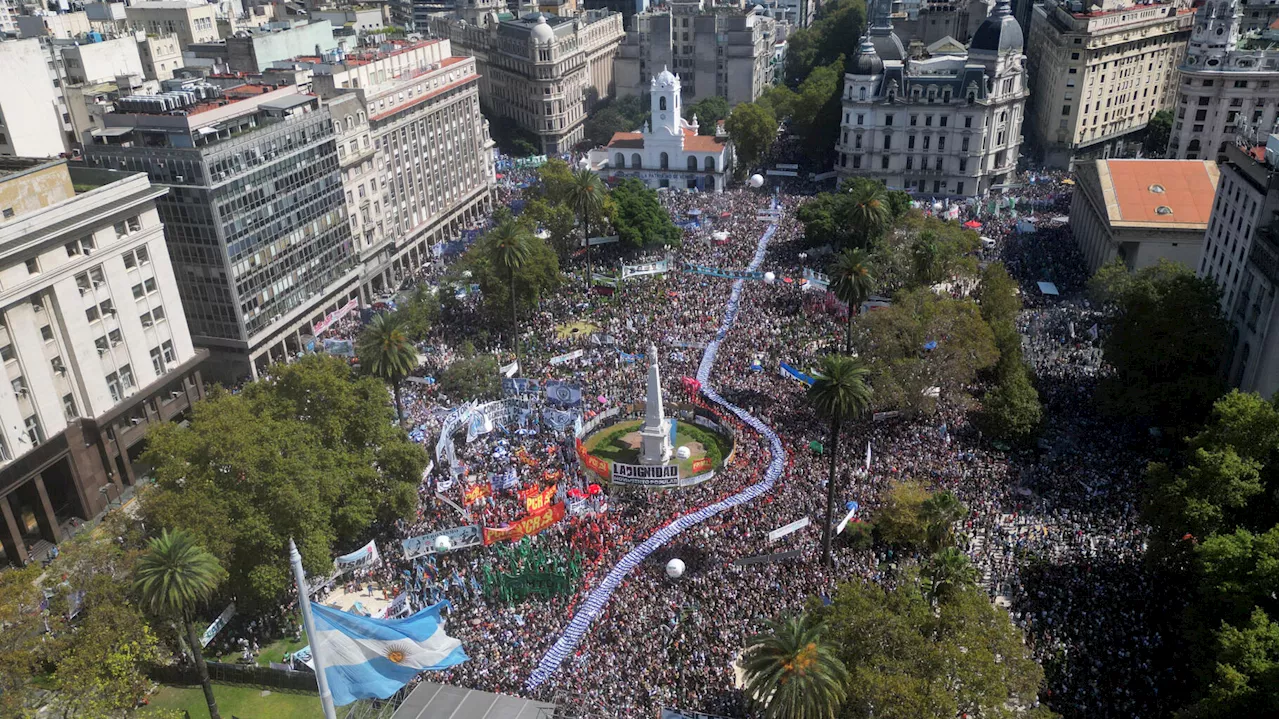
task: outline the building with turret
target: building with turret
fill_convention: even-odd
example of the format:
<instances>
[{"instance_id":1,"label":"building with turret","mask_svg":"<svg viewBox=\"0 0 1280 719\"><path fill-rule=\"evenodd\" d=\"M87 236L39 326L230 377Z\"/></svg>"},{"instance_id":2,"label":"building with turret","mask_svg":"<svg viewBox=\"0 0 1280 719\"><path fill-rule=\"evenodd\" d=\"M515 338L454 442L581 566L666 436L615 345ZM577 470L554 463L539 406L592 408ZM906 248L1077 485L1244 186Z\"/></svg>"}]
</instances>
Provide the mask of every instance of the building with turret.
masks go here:
<instances>
[{"instance_id":1,"label":"building with turret","mask_svg":"<svg viewBox=\"0 0 1280 719\"><path fill-rule=\"evenodd\" d=\"M845 75L841 126L835 170L845 176L863 176L881 180L888 188L928 196L978 196L1006 182L1018 163L1024 105L1028 94L1025 79L1022 30L1010 12L1008 0L999 0L994 11L975 32L967 52L909 59L889 17L889 0L871 0L868 33L862 39L850 72Z\"/></svg>"},{"instance_id":2,"label":"building with turret","mask_svg":"<svg viewBox=\"0 0 1280 719\"><path fill-rule=\"evenodd\" d=\"M1254 30L1242 33L1242 0L1213 0L1198 8L1185 57L1178 69L1177 98L1174 124L1170 134L1168 157L1180 159L1225 159L1228 147L1240 133L1256 139L1264 138L1274 130L1277 120L1277 87L1280 83L1276 30Z\"/></svg>"},{"instance_id":3,"label":"building with turret","mask_svg":"<svg viewBox=\"0 0 1280 719\"><path fill-rule=\"evenodd\" d=\"M651 110L650 120L640 132L616 132L608 144L589 153L590 167L609 180L631 178L640 179L653 188L693 189L718 192L726 188L733 162L733 148L727 135L718 128L715 135L700 135L696 115L687 120L682 117L682 88L680 78L664 68L662 72L652 78L649 91Z\"/></svg>"}]
</instances>

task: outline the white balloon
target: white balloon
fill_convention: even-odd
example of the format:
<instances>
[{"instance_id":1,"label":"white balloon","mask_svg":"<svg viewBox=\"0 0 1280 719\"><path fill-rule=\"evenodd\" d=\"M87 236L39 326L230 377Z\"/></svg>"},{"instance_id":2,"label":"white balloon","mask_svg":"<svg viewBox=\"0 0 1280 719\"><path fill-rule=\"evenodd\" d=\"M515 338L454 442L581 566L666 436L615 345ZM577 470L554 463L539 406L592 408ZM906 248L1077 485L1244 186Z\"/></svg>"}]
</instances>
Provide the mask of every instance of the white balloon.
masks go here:
<instances>
[{"instance_id":1,"label":"white balloon","mask_svg":"<svg viewBox=\"0 0 1280 719\"><path fill-rule=\"evenodd\" d=\"M691 452L688 446L680 446L676 451L677 458L681 460L686 460L690 458Z\"/></svg>"},{"instance_id":2,"label":"white balloon","mask_svg":"<svg viewBox=\"0 0 1280 719\"><path fill-rule=\"evenodd\" d=\"M442 535L435 538L433 542L433 547L437 553L446 553L452 549L452 541L448 536Z\"/></svg>"},{"instance_id":3,"label":"white balloon","mask_svg":"<svg viewBox=\"0 0 1280 719\"><path fill-rule=\"evenodd\" d=\"M672 579L679 579L683 574L685 570L685 564L680 558L672 558L667 564L665 568L666 575Z\"/></svg>"},{"instance_id":4,"label":"white balloon","mask_svg":"<svg viewBox=\"0 0 1280 719\"><path fill-rule=\"evenodd\" d=\"M760 188L764 183L764 178L759 174L754 174L749 178L749 183L752 188Z\"/></svg>"},{"instance_id":5,"label":"white balloon","mask_svg":"<svg viewBox=\"0 0 1280 719\"><path fill-rule=\"evenodd\" d=\"M775 281L776 277L775 273L771 272L767 272L763 275L766 282L771 283Z\"/></svg>"}]
</instances>

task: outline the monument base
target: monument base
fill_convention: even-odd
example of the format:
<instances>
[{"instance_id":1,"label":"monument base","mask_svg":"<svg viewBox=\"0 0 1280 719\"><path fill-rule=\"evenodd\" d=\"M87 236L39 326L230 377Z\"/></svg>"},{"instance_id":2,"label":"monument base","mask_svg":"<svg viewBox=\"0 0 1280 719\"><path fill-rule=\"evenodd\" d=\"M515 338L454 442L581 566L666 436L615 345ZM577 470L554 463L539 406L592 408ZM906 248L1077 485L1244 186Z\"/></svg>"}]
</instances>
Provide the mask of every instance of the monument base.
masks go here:
<instances>
[{"instance_id":1,"label":"monument base","mask_svg":"<svg viewBox=\"0 0 1280 719\"><path fill-rule=\"evenodd\" d=\"M666 424L675 421L671 419L665 419L660 427L646 427L641 430L641 453L640 460L642 464L653 465L668 463L673 454L673 450L670 439L670 427Z\"/></svg>"}]
</instances>

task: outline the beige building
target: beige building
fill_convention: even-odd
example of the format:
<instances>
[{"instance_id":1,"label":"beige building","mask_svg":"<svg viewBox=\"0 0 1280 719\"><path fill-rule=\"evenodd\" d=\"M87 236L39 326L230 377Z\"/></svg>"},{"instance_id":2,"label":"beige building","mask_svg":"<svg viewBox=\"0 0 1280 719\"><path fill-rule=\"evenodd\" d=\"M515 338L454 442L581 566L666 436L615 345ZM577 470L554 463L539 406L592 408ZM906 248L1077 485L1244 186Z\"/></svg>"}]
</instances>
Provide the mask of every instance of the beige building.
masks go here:
<instances>
[{"instance_id":1,"label":"beige building","mask_svg":"<svg viewBox=\"0 0 1280 719\"><path fill-rule=\"evenodd\" d=\"M106 39L100 42L80 43L67 42L56 46L61 58L66 82L72 84L95 83L106 81L122 75L144 75L137 40L132 36Z\"/></svg>"},{"instance_id":2,"label":"beige building","mask_svg":"<svg viewBox=\"0 0 1280 719\"><path fill-rule=\"evenodd\" d=\"M499 21L494 13L480 24L440 17L430 18L430 33L451 40L454 51L475 58L480 79L480 99L488 118L507 118L537 137L544 154L566 152L583 139L583 126L590 110L614 95L614 60L624 36L621 13L589 10L571 17L534 14L518 19Z\"/></svg>"},{"instance_id":3,"label":"beige building","mask_svg":"<svg viewBox=\"0 0 1280 719\"><path fill-rule=\"evenodd\" d=\"M479 223L492 210L493 156L487 123L481 113L476 58L454 56L448 39L412 43L394 43L374 51L347 54L341 64L315 64L311 90L325 98L335 126L347 210L361 266L360 292L366 301L394 290L404 278L425 264L466 229Z\"/></svg>"},{"instance_id":4,"label":"beige building","mask_svg":"<svg viewBox=\"0 0 1280 719\"><path fill-rule=\"evenodd\" d=\"M177 35L171 34L156 36L143 33L137 38L138 50L146 79L160 81L171 79L175 70L183 66L182 52Z\"/></svg>"},{"instance_id":5,"label":"beige building","mask_svg":"<svg viewBox=\"0 0 1280 719\"><path fill-rule=\"evenodd\" d=\"M722 96L731 105L753 101L775 81L774 53L778 32L776 21L770 16L736 8L712 7L699 2L671 4L669 12L636 14L614 61L618 96L642 95L648 92L650 79L667 68L681 77L685 103L692 104L707 97Z\"/></svg>"},{"instance_id":6,"label":"beige building","mask_svg":"<svg viewBox=\"0 0 1280 719\"><path fill-rule=\"evenodd\" d=\"M220 39L217 23L217 5L191 0L157 0L133 3L126 9L127 21L135 28L157 36L171 34L177 35L180 45L185 48L188 44L212 42Z\"/></svg>"},{"instance_id":7,"label":"beige building","mask_svg":"<svg viewBox=\"0 0 1280 719\"><path fill-rule=\"evenodd\" d=\"M0 358L6 381L0 388L0 541L11 564L42 558L49 547L65 538L67 526L93 517L141 477L135 467L149 424L178 419L204 394L198 366L207 355L192 346L155 201L167 191L150 184L146 175L75 167L68 170L67 162L7 158L0 161Z\"/></svg>"},{"instance_id":8,"label":"beige building","mask_svg":"<svg viewBox=\"0 0 1280 719\"><path fill-rule=\"evenodd\" d=\"M1194 160L1129 160L1111 159L1076 163L1077 183L1069 216L1072 232L1085 258L1090 273L1119 257L1131 271L1145 268L1165 259L1194 268L1199 261L1219 179L1219 170L1215 162Z\"/></svg>"},{"instance_id":9,"label":"beige building","mask_svg":"<svg viewBox=\"0 0 1280 719\"><path fill-rule=\"evenodd\" d=\"M77 37L89 32L92 28L86 12L55 13L46 11L40 14L16 16L15 20L21 36L27 38L47 37L58 39L68 39Z\"/></svg>"},{"instance_id":10,"label":"beige building","mask_svg":"<svg viewBox=\"0 0 1280 719\"><path fill-rule=\"evenodd\" d=\"M1075 11L1063 0L1048 0L1034 7L1026 49L1031 86L1029 132L1042 160L1051 167L1069 167L1074 158L1108 157L1136 150L1141 143L1143 130L1154 112L1173 107L1177 92L1176 77L1192 27L1193 14L1184 0L1155 1L1138 5L1125 0L1090 0L1086 11Z\"/></svg>"}]
</instances>

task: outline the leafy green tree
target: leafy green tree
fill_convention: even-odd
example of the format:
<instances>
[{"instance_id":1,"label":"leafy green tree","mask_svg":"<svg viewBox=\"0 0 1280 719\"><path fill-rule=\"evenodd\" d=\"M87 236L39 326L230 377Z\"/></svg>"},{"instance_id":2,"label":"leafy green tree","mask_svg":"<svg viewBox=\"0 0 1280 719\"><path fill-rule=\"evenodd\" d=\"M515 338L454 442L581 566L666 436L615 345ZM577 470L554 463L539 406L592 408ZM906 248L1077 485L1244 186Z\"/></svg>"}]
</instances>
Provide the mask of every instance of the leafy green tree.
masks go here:
<instances>
[{"instance_id":1,"label":"leafy green tree","mask_svg":"<svg viewBox=\"0 0 1280 719\"><path fill-rule=\"evenodd\" d=\"M540 300L558 288L562 280L557 256L548 244L534 236L534 220L524 216L514 220L507 212L497 212L494 217L494 229L482 236L468 251L455 268L455 272L471 271L471 278L463 281L479 284L484 311L495 324L510 311L513 298L518 309L531 310L537 307ZM501 253L497 247L498 242L503 241L504 233L510 233L523 238L522 244L525 256L513 278L508 268L502 264Z\"/></svg>"},{"instance_id":2,"label":"leafy green tree","mask_svg":"<svg viewBox=\"0 0 1280 719\"><path fill-rule=\"evenodd\" d=\"M384 381L391 387L396 407L397 421L403 425L404 417L399 384L418 366L418 354L406 331L404 317L396 313L378 313L358 336L356 350L363 371Z\"/></svg>"},{"instance_id":3,"label":"leafy green tree","mask_svg":"<svg viewBox=\"0 0 1280 719\"><path fill-rule=\"evenodd\" d=\"M525 200L540 198L553 205L569 202L570 189L574 183L573 169L564 161L557 158L552 158L536 170L537 181L525 190ZM501 217L495 217L495 222L500 221Z\"/></svg>"},{"instance_id":4,"label":"leafy green tree","mask_svg":"<svg viewBox=\"0 0 1280 719\"><path fill-rule=\"evenodd\" d=\"M925 525L926 545L931 552L940 552L953 541L955 524L967 514L967 508L950 491L942 491L933 494L920 505L920 518Z\"/></svg>"},{"instance_id":5,"label":"leafy green tree","mask_svg":"<svg viewBox=\"0 0 1280 719\"><path fill-rule=\"evenodd\" d=\"M933 603L945 602L961 591L975 586L979 577L978 572L972 565L966 555L958 548L953 546L944 548L932 555L926 564L924 572L923 583L926 597Z\"/></svg>"},{"instance_id":6,"label":"leafy green tree","mask_svg":"<svg viewBox=\"0 0 1280 719\"><path fill-rule=\"evenodd\" d=\"M562 203L552 204L541 198L527 200L522 216L530 219L549 234L548 241L555 253L561 266L567 263L578 246L576 219L572 206Z\"/></svg>"},{"instance_id":7,"label":"leafy green tree","mask_svg":"<svg viewBox=\"0 0 1280 719\"><path fill-rule=\"evenodd\" d=\"M778 122L771 109L756 103L747 102L737 105L726 120L725 127L734 143L737 155L743 169L749 169L756 166L762 156L771 146L777 134Z\"/></svg>"},{"instance_id":8,"label":"leafy green tree","mask_svg":"<svg viewBox=\"0 0 1280 719\"><path fill-rule=\"evenodd\" d=\"M1166 427L1193 425L1201 421L1223 389L1220 369L1227 345L1228 329L1218 305L1219 291L1210 278L1196 278L1189 268L1162 260L1159 264L1139 270L1101 293L1116 309L1111 331L1103 347L1105 360L1116 370L1103 380L1099 389L1103 407L1126 416L1144 418ZM1095 281L1090 288L1095 290L1100 283Z\"/></svg>"},{"instance_id":9,"label":"leafy green tree","mask_svg":"<svg viewBox=\"0 0 1280 719\"><path fill-rule=\"evenodd\" d=\"M1021 631L1011 623L1006 612L992 605L985 593L966 582L956 581L934 605L912 571L905 571L892 588L857 580L840 585L829 607L813 607L826 626L830 643L851 674L841 716L886 719L951 719L962 716L1045 719L1054 715L1043 706L1033 708L1044 675L1023 640Z\"/></svg>"},{"instance_id":10,"label":"leafy green tree","mask_svg":"<svg viewBox=\"0 0 1280 719\"><path fill-rule=\"evenodd\" d=\"M636 126L625 116L614 107L605 107L590 114L584 124L584 139L586 143L593 147L603 146L609 143L615 133L633 131Z\"/></svg>"},{"instance_id":11,"label":"leafy green tree","mask_svg":"<svg viewBox=\"0 0 1280 719\"><path fill-rule=\"evenodd\" d=\"M834 517L833 513L837 480L837 460L839 452L839 437L842 425L845 421L858 419L865 414L871 403L871 392L866 383L867 369L857 360L849 356L830 354L823 357L816 380L808 392L808 398L818 415L830 421L830 446L828 450L829 464L827 487L826 518L823 527L823 566L831 565L831 547Z\"/></svg>"},{"instance_id":12,"label":"leafy green tree","mask_svg":"<svg viewBox=\"0 0 1280 719\"><path fill-rule=\"evenodd\" d=\"M889 209L891 221L897 222L902 219L912 208L910 195L906 192L901 190L892 190L887 193L887 202Z\"/></svg>"},{"instance_id":13,"label":"leafy green tree","mask_svg":"<svg viewBox=\"0 0 1280 719\"><path fill-rule=\"evenodd\" d=\"M587 266L586 286L590 288L592 271L591 260L591 249L588 236L589 218L601 210L607 192L599 176L588 169L579 169L573 173L564 201L572 208L582 228L583 236L583 244L586 248Z\"/></svg>"},{"instance_id":14,"label":"leafy green tree","mask_svg":"<svg viewBox=\"0 0 1280 719\"><path fill-rule=\"evenodd\" d=\"M841 99L844 80L844 58L843 53L827 65L814 68L801 84L792 104L791 118L788 129L791 134L800 138L803 151L810 160L820 164L829 155L838 138L842 106Z\"/></svg>"},{"instance_id":15,"label":"leafy green tree","mask_svg":"<svg viewBox=\"0 0 1280 719\"><path fill-rule=\"evenodd\" d=\"M631 129L640 128L650 117L650 102L647 93L618 98L610 105L627 119Z\"/></svg>"},{"instance_id":16,"label":"leafy green tree","mask_svg":"<svg viewBox=\"0 0 1280 719\"><path fill-rule=\"evenodd\" d=\"M761 96L757 98L756 103L773 112L775 119L784 120L791 117L797 97L796 92L784 85L776 85L765 89Z\"/></svg>"},{"instance_id":17,"label":"leafy green tree","mask_svg":"<svg viewBox=\"0 0 1280 719\"><path fill-rule=\"evenodd\" d=\"M193 535L181 530L171 532L164 530L160 536L151 540L147 551L139 560L136 572L136 585L145 605L154 615L176 618L181 622L198 671L211 719L219 719L219 712L193 620L199 608L205 604L226 577L226 573L213 555L197 544Z\"/></svg>"},{"instance_id":18,"label":"leafy green tree","mask_svg":"<svg viewBox=\"0 0 1280 719\"><path fill-rule=\"evenodd\" d=\"M1176 715L1180 719L1231 719L1248 716L1271 716L1278 702L1276 675L1280 667L1277 657L1277 646L1280 642L1280 627L1261 607L1255 607L1246 623L1239 628L1223 622L1214 637L1216 661L1212 664L1212 677L1203 697Z\"/></svg>"},{"instance_id":19,"label":"leafy green tree","mask_svg":"<svg viewBox=\"0 0 1280 719\"><path fill-rule=\"evenodd\" d=\"M699 135L714 135L718 122L727 118L730 112L730 108L726 99L718 95L710 95L688 107L685 111L686 119L691 119L696 116L699 124Z\"/></svg>"},{"instance_id":20,"label":"leafy green tree","mask_svg":"<svg viewBox=\"0 0 1280 719\"><path fill-rule=\"evenodd\" d=\"M414 342L426 340L432 331L439 324L441 313L441 302L431 287L425 284L418 284L403 305L397 310L404 332Z\"/></svg>"},{"instance_id":21,"label":"leafy green tree","mask_svg":"<svg viewBox=\"0 0 1280 719\"><path fill-rule=\"evenodd\" d=\"M73 632L67 632L57 640L56 667L52 677L56 688L49 708L68 716L129 717L149 691L152 683L143 669L160 661L157 640L141 612L133 605L120 602L98 603L79 617ZM218 716L214 707L210 716Z\"/></svg>"},{"instance_id":22,"label":"leafy green tree","mask_svg":"<svg viewBox=\"0 0 1280 719\"><path fill-rule=\"evenodd\" d=\"M848 249L839 254L832 265L830 272L833 280L831 289L840 300L846 303L849 309L846 331L845 354L852 353L853 324L854 318L862 304L871 296L875 286L875 280L870 267L870 258L866 251L859 249Z\"/></svg>"},{"instance_id":23,"label":"leafy green tree","mask_svg":"<svg viewBox=\"0 0 1280 719\"><path fill-rule=\"evenodd\" d=\"M759 709L761 717L769 719L835 719L845 695L849 674L845 666L836 656L835 648L827 642L823 626L802 616L768 621L764 631L749 638L741 662L748 701Z\"/></svg>"},{"instance_id":24,"label":"leafy green tree","mask_svg":"<svg viewBox=\"0 0 1280 719\"><path fill-rule=\"evenodd\" d=\"M215 391L192 409L189 425L159 424L148 433L148 448L140 460L153 468L157 483L140 497L142 518L152 531L181 528L190 532L226 567L239 604L247 612L276 606L290 591L291 581L286 550L289 537L295 537L310 574L330 572L334 553L365 543L370 525L413 516L421 475L427 464L427 453L396 427L385 384L370 376L354 376L344 361L312 354L295 363L272 366L270 377L248 385L237 395Z\"/></svg>"},{"instance_id":25,"label":"leafy green tree","mask_svg":"<svg viewBox=\"0 0 1280 719\"><path fill-rule=\"evenodd\" d=\"M788 38L788 48L785 67L785 78L789 84L797 85L810 74L813 68L830 64L856 45L856 39L861 36L866 25L866 3L862 0L838 0L822 4L810 27L793 31Z\"/></svg>"},{"instance_id":26,"label":"leafy green tree","mask_svg":"<svg viewBox=\"0 0 1280 719\"><path fill-rule=\"evenodd\" d=\"M806 244L812 247L830 246L834 248L847 245L851 227L845 224L842 214L844 199L841 195L830 193L820 193L811 200L799 205L796 211L796 217L804 226Z\"/></svg>"},{"instance_id":27,"label":"leafy green tree","mask_svg":"<svg viewBox=\"0 0 1280 719\"><path fill-rule=\"evenodd\" d=\"M27 702L34 702L36 688L31 681L40 668L40 651L44 630L40 614L40 606L44 598L37 581L43 570L37 562L26 567L0 572L0 639L0 715L8 717L23 717Z\"/></svg>"},{"instance_id":28,"label":"leafy green tree","mask_svg":"<svg viewBox=\"0 0 1280 719\"><path fill-rule=\"evenodd\" d=\"M1013 441L1022 441L1034 435L1042 420L1042 408L1037 391L1031 383L1026 368L1019 368L1001 376L997 384L987 391L982 400L982 410L975 419L984 433L995 438Z\"/></svg>"},{"instance_id":29,"label":"leafy green tree","mask_svg":"<svg viewBox=\"0 0 1280 719\"><path fill-rule=\"evenodd\" d=\"M1022 307L1017 284L1010 275L1002 262L992 262L982 270L975 296L980 308L983 319L993 326L998 323L1014 323Z\"/></svg>"},{"instance_id":30,"label":"leafy green tree","mask_svg":"<svg viewBox=\"0 0 1280 719\"><path fill-rule=\"evenodd\" d=\"M924 484L916 480L902 480L893 482L885 496L882 505L876 512L874 518L875 529L879 539L889 545L908 548L924 548L929 541L930 526L924 510L925 504L932 496Z\"/></svg>"},{"instance_id":31,"label":"leafy green tree","mask_svg":"<svg viewBox=\"0 0 1280 719\"><path fill-rule=\"evenodd\" d=\"M669 214L660 204L656 192L637 179L629 178L617 184L610 194L615 206L614 224L621 242L629 247L638 248L680 244L682 231L674 225Z\"/></svg>"},{"instance_id":32,"label":"leafy green tree","mask_svg":"<svg viewBox=\"0 0 1280 719\"><path fill-rule=\"evenodd\" d=\"M511 305L512 349L517 361L519 357L519 331L517 315L517 300L516 281L517 275L530 258L532 251L531 246L536 240L524 225L513 219L507 219L493 228L488 246L491 253L491 263L506 272L509 281Z\"/></svg>"},{"instance_id":33,"label":"leafy green tree","mask_svg":"<svg viewBox=\"0 0 1280 719\"><path fill-rule=\"evenodd\" d=\"M1143 139L1143 156L1151 158L1161 158L1165 157L1174 120L1173 111L1162 109L1153 113L1146 126Z\"/></svg>"},{"instance_id":34,"label":"leafy green tree","mask_svg":"<svg viewBox=\"0 0 1280 719\"><path fill-rule=\"evenodd\" d=\"M442 391L451 397L461 400L480 399L497 399L501 390L498 361L492 354L477 352L469 344L463 346L458 353L458 357L440 372L437 379Z\"/></svg>"},{"instance_id":35,"label":"leafy green tree","mask_svg":"<svg viewBox=\"0 0 1280 719\"><path fill-rule=\"evenodd\" d=\"M1276 588L1278 572L1277 561L1277 548L1280 544L1280 531L1273 525L1268 531L1256 534L1244 528L1237 528L1234 532L1210 536L1194 547L1193 565L1198 578L1198 591L1202 599L1201 605L1211 610L1211 617L1206 617L1211 625L1214 619L1236 624L1244 624L1256 607L1270 605L1274 616L1275 604L1273 596Z\"/></svg>"}]
</instances>

